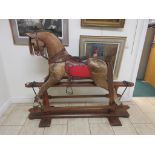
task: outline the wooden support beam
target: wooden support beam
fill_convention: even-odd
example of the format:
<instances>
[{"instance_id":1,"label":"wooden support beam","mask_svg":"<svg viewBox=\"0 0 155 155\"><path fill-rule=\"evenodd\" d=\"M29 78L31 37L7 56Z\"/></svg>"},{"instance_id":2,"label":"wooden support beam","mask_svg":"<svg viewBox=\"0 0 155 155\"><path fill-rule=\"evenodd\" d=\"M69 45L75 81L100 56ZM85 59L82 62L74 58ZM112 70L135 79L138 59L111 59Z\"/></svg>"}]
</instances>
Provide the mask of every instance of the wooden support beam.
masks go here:
<instances>
[{"instance_id":1,"label":"wooden support beam","mask_svg":"<svg viewBox=\"0 0 155 155\"><path fill-rule=\"evenodd\" d=\"M73 87L99 87L95 85L93 81L73 81L70 86ZM114 88L118 87L116 88L123 87L130 87L134 86L134 83L130 82L128 82L128 85L124 85L126 84L122 82L124 81L115 81L113 82ZM25 84L25 87L29 88L34 87L42 87L40 86L44 83L42 82L29 82ZM68 82L61 82L57 84L51 87L66 87L68 86Z\"/></svg>"},{"instance_id":2,"label":"wooden support beam","mask_svg":"<svg viewBox=\"0 0 155 155\"><path fill-rule=\"evenodd\" d=\"M111 114L111 110L115 107L107 105L105 106L84 106L66 107L49 107L51 108L47 111L42 111L42 109L38 108L32 108L28 111L30 111L30 118L33 119L33 117L38 118L41 116L46 116L54 117L58 116L59 117L60 115L63 116L71 115L72 116L81 114L86 115L94 115L94 116L99 114L105 117L116 116L124 117L128 117L129 115L127 111L127 110L129 107L125 105L117 106L117 109L113 112Z\"/></svg>"},{"instance_id":3,"label":"wooden support beam","mask_svg":"<svg viewBox=\"0 0 155 155\"><path fill-rule=\"evenodd\" d=\"M108 117L108 120L111 126L121 126L122 125L121 122L118 117L113 116L109 116L111 117Z\"/></svg>"},{"instance_id":4,"label":"wooden support beam","mask_svg":"<svg viewBox=\"0 0 155 155\"><path fill-rule=\"evenodd\" d=\"M47 117L43 118L40 120L39 127L50 127L51 123L51 118L50 117Z\"/></svg>"}]
</instances>

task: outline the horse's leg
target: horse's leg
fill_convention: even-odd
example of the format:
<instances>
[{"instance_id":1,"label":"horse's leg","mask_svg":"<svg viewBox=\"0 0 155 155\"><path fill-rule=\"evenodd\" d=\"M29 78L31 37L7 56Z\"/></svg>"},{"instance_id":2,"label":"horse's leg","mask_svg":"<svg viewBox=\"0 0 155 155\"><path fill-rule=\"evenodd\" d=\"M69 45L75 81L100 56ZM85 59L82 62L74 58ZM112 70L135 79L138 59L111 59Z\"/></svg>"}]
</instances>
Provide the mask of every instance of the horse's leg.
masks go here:
<instances>
[{"instance_id":1,"label":"horse's leg","mask_svg":"<svg viewBox=\"0 0 155 155\"><path fill-rule=\"evenodd\" d=\"M44 93L47 89L56 84L61 80L58 80L51 77L49 77L49 79L41 86L39 91L37 95L38 98L40 98Z\"/></svg>"},{"instance_id":2,"label":"horse's leg","mask_svg":"<svg viewBox=\"0 0 155 155\"><path fill-rule=\"evenodd\" d=\"M49 72L50 70L49 75L49 77L47 81L41 86L39 91L36 97L36 101L41 98L45 91L52 86L58 83L63 77L65 73L65 70L64 63L60 63L58 64L54 64L50 65Z\"/></svg>"}]
</instances>

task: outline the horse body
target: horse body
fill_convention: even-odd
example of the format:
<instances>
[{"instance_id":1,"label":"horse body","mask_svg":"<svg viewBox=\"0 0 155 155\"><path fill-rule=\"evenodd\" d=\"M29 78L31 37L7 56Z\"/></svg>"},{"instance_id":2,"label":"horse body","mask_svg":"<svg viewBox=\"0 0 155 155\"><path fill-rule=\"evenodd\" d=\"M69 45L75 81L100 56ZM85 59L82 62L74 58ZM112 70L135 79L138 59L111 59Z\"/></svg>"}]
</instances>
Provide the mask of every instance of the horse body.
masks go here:
<instances>
[{"instance_id":1,"label":"horse body","mask_svg":"<svg viewBox=\"0 0 155 155\"><path fill-rule=\"evenodd\" d=\"M40 89L36 97L36 101L38 101L46 90L52 86L60 82L63 77L67 75L67 73L65 69L65 60L66 62L69 55L65 49L63 52L62 58L61 56L59 56L63 49L64 49L64 45L61 42L54 34L47 32L38 32L36 33L27 33L30 39L30 53L32 54L45 56L46 54L44 49L46 48L47 50L48 59L52 61L51 62L49 65L49 75L46 81L40 88ZM87 63L88 67L90 71L92 80L93 80L96 85L105 89L108 90L107 75L107 64L103 61L94 57L96 58L88 58ZM56 61L55 59L56 57Z\"/></svg>"}]
</instances>

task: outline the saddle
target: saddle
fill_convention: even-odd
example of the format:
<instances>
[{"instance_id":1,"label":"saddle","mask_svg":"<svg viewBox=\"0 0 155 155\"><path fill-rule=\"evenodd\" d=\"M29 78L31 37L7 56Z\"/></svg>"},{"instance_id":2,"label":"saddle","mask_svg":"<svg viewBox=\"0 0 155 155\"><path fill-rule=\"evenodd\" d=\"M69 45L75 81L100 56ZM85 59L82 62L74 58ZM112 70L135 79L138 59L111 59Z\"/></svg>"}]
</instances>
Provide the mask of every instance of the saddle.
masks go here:
<instances>
[{"instance_id":1,"label":"saddle","mask_svg":"<svg viewBox=\"0 0 155 155\"><path fill-rule=\"evenodd\" d=\"M51 59L48 59L48 62L49 64L54 63L58 63L65 62L65 70L68 75L71 79L76 78L76 79L79 78L77 79L84 78L91 78L91 74L89 70L88 66L85 61L85 58L83 62L83 58L81 58L74 56L74 57L68 54L68 53L64 47L60 52Z\"/></svg>"},{"instance_id":2,"label":"saddle","mask_svg":"<svg viewBox=\"0 0 155 155\"><path fill-rule=\"evenodd\" d=\"M81 61L80 57L79 60L73 57L71 58L70 59L66 61L65 66L66 73L70 76L70 77L75 79L76 78L80 79L81 78L91 78L91 74L89 70L88 65Z\"/></svg>"}]
</instances>

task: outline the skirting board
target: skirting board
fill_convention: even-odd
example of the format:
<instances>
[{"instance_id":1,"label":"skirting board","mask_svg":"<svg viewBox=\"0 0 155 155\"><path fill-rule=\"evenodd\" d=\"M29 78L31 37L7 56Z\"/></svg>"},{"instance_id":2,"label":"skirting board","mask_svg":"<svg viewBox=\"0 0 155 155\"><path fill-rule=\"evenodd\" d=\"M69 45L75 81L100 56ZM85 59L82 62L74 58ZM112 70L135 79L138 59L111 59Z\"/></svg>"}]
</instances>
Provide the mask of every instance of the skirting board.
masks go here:
<instances>
[{"instance_id":1,"label":"skirting board","mask_svg":"<svg viewBox=\"0 0 155 155\"><path fill-rule=\"evenodd\" d=\"M12 103L9 98L8 100L3 103L1 107L0 105L0 118L2 116Z\"/></svg>"}]
</instances>

